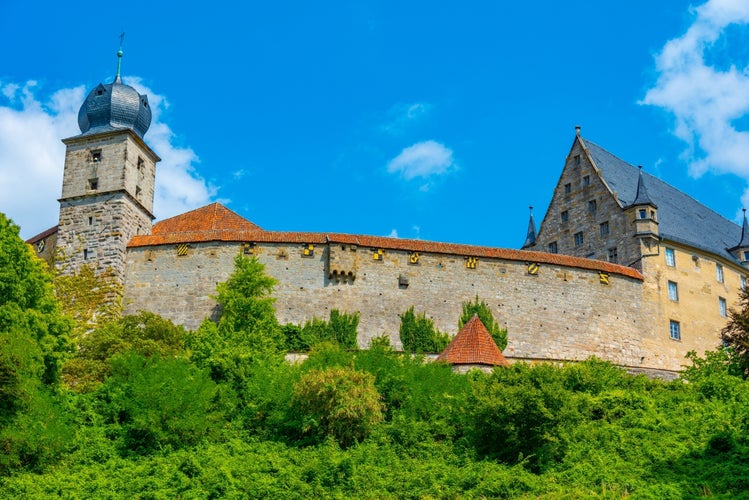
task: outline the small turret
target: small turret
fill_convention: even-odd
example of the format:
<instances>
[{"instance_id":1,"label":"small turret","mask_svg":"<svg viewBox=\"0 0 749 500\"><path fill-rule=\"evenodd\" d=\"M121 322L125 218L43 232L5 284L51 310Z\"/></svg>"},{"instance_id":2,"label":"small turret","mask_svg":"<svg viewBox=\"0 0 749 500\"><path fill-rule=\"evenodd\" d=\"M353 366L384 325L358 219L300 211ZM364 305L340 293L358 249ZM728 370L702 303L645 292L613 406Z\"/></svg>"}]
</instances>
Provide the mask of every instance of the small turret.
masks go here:
<instances>
[{"instance_id":1,"label":"small turret","mask_svg":"<svg viewBox=\"0 0 749 500\"><path fill-rule=\"evenodd\" d=\"M637 190L635 198L631 204L625 208L627 214L631 219L635 227L634 237L637 238L649 249L659 240L659 233L657 213L658 206L651 200L646 187L642 167L639 165L639 172Z\"/></svg>"},{"instance_id":2,"label":"small turret","mask_svg":"<svg viewBox=\"0 0 749 500\"><path fill-rule=\"evenodd\" d=\"M743 209L743 220L741 237L739 243L735 247L728 249L741 263L745 267L749 267L749 223L747 220L746 209Z\"/></svg>"},{"instance_id":3,"label":"small turret","mask_svg":"<svg viewBox=\"0 0 749 500\"><path fill-rule=\"evenodd\" d=\"M521 249L526 249L535 246L536 242L536 227L532 212L534 206L530 206L530 216L528 226L526 239Z\"/></svg>"}]
</instances>

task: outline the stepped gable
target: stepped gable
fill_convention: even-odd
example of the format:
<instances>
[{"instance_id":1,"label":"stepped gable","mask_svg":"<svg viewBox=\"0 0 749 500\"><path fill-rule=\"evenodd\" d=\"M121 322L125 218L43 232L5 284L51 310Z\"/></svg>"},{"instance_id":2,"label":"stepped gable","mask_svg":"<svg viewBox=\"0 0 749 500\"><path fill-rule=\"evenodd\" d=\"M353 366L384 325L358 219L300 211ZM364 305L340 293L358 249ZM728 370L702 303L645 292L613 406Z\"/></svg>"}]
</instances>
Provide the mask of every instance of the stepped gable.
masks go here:
<instances>
[{"instance_id":1,"label":"stepped gable","mask_svg":"<svg viewBox=\"0 0 749 500\"><path fill-rule=\"evenodd\" d=\"M437 357L437 361L443 361L453 365L478 365L501 366L509 366L509 364L496 344L478 315L475 315L464 325L441 354Z\"/></svg>"},{"instance_id":2,"label":"stepped gable","mask_svg":"<svg viewBox=\"0 0 749 500\"><path fill-rule=\"evenodd\" d=\"M704 250L733 262L739 262L727 249L734 247L741 237L741 227L730 221L683 192L652 175L642 172L636 167L624 161L597 145L585 140L583 143L610 190L618 196L618 200L622 207L630 206L637 201L639 181L638 175L642 175L647 185L647 199L658 207L659 234L662 238Z\"/></svg>"}]
</instances>

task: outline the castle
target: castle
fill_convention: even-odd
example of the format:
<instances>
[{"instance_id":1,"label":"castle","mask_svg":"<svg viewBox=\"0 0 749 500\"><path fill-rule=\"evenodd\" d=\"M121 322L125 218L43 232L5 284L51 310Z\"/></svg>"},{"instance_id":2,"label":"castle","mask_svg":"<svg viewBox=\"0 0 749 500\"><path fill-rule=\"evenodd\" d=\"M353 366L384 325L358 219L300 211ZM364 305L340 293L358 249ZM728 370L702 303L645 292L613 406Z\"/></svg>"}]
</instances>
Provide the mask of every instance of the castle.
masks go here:
<instances>
[{"instance_id":1,"label":"castle","mask_svg":"<svg viewBox=\"0 0 749 500\"><path fill-rule=\"evenodd\" d=\"M157 156L143 140L152 118L147 98L121 82L119 66L113 83L97 85L87 96L77 117L82 134L62 140L67 146L58 226L27 240L42 258L54 259L61 273L71 273L85 264L112 275L122 286L126 313L149 310L193 329L206 317L216 316L215 286L231 274L236 254L256 256L278 283L275 292L278 321L300 323L313 317L327 318L330 309L360 313L359 344L365 348L373 337L385 334L399 348L399 314L411 307L433 319L437 328L455 334L462 303L477 296L489 304L498 322L508 329L509 344L503 354L510 360L580 360L594 355L636 371L672 373L680 369L689 350L700 352L717 347L729 307L736 303L739 288L745 286L749 249L749 224L736 225L666 183L630 165L580 136L579 126L547 212L537 233L532 214L523 250L518 250L348 234L267 231L217 203L152 224Z\"/></svg>"}]
</instances>

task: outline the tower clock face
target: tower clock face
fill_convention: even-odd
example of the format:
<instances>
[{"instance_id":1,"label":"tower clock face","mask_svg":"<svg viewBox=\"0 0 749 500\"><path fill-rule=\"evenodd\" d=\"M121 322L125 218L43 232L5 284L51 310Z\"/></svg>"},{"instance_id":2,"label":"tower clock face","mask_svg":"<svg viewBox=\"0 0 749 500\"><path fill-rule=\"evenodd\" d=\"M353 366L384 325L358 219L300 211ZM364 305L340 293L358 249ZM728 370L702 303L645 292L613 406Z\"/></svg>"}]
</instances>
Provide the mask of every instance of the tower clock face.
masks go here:
<instances>
[{"instance_id":1,"label":"tower clock face","mask_svg":"<svg viewBox=\"0 0 749 500\"><path fill-rule=\"evenodd\" d=\"M45 240L39 240L41 241L37 242L36 247L37 252L40 253L44 251L46 245Z\"/></svg>"}]
</instances>

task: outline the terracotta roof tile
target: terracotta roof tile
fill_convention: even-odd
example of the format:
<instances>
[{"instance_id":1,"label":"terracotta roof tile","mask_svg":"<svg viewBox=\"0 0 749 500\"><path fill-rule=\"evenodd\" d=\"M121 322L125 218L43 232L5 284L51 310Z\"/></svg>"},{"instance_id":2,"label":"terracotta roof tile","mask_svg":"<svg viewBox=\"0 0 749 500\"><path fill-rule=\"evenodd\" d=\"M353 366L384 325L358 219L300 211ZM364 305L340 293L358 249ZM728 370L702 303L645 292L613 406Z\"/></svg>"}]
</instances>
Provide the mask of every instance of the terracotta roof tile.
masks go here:
<instances>
[{"instance_id":1,"label":"terracotta roof tile","mask_svg":"<svg viewBox=\"0 0 749 500\"><path fill-rule=\"evenodd\" d=\"M162 234L219 230L250 231L263 229L220 204L214 203L159 222L153 226L152 234Z\"/></svg>"},{"instance_id":2,"label":"terracotta roof tile","mask_svg":"<svg viewBox=\"0 0 749 500\"><path fill-rule=\"evenodd\" d=\"M510 366L507 361L478 316L475 315L464 325L437 359L454 365L459 364L476 364L496 366Z\"/></svg>"},{"instance_id":3,"label":"terracotta roof tile","mask_svg":"<svg viewBox=\"0 0 749 500\"><path fill-rule=\"evenodd\" d=\"M26 243L30 244L34 244L40 240L45 238L50 235L54 234L59 230L57 225L44 231L26 240Z\"/></svg>"},{"instance_id":4,"label":"terracotta roof tile","mask_svg":"<svg viewBox=\"0 0 749 500\"><path fill-rule=\"evenodd\" d=\"M156 223L151 235L137 235L129 242L128 247L138 247L185 243L192 243L216 241L232 242L307 243L323 244L327 242L341 244L350 244L364 247L403 251L466 256L555 265L592 270L625 276L640 280L644 279L636 269L610 263L577 257L542 252L477 246L373 236L326 233L290 232L266 231L217 203Z\"/></svg>"}]
</instances>

